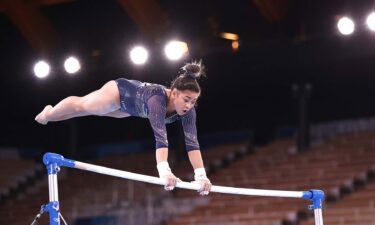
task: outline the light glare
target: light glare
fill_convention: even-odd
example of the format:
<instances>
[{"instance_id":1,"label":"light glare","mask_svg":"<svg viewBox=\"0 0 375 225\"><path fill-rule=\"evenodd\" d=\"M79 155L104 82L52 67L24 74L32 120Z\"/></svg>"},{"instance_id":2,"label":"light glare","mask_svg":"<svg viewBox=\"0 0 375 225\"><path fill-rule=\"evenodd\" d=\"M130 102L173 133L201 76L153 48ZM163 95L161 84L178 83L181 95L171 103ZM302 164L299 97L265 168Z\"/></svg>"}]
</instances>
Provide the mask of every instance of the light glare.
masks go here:
<instances>
[{"instance_id":1,"label":"light glare","mask_svg":"<svg viewBox=\"0 0 375 225\"><path fill-rule=\"evenodd\" d=\"M148 57L148 53L146 49L145 48L141 46L137 46L132 49L130 53L130 57L133 63L139 65L143 64L147 61Z\"/></svg>"},{"instance_id":2,"label":"light glare","mask_svg":"<svg viewBox=\"0 0 375 225\"><path fill-rule=\"evenodd\" d=\"M234 41L237 41L239 38L237 34L231 33L223 32L221 33L220 34L220 35L222 38Z\"/></svg>"},{"instance_id":3,"label":"light glare","mask_svg":"<svg viewBox=\"0 0 375 225\"><path fill-rule=\"evenodd\" d=\"M338 29L339 30L341 34L345 35L349 35L353 33L355 28L355 24L354 23L351 19L347 17L344 17L339 20L337 25Z\"/></svg>"},{"instance_id":4,"label":"light glare","mask_svg":"<svg viewBox=\"0 0 375 225\"><path fill-rule=\"evenodd\" d=\"M369 14L366 21L367 23L368 28L372 31L375 31L375 12L373 12Z\"/></svg>"},{"instance_id":5,"label":"light glare","mask_svg":"<svg viewBox=\"0 0 375 225\"><path fill-rule=\"evenodd\" d=\"M67 73L72 74L73 74L79 71L81 67L80 63L77 58L73 57L69 57L69 58L65 60L64 67Z\"/></svg>"},{"instance_id":6,"label":"light glare","mask_svg":"<svg viewBox=\"0 0 375 225\"><path fill-rule=\"evenodd\" d=\"M165 47L165 53L168 59L172 60L176 60L181 59L184 55L188 53L188 48L187 43L180 41L170 41Z\"/></svg>"},{"instance_id":7,"label":"light glare","mask_svg":"<svg viewBox=\"0 0 375 225\"><path fill-rule=\"evenodd\" d=\"M44 61L41 61L37 62L34 66L34 73L36 77L40 78L44 78L48 76L50 72L50 67L48 63Z\"/></svg>"},{"instance_id":8,"label":"light glare","mask_svg":"<svg viewBox=\"0 0 375 225\"><path fill-rule=\"evenodd\" d=\"M239 42L237 41L232 41L232 50L234 51L238 51L239 46Z\"/></svg>"}]
</instances>

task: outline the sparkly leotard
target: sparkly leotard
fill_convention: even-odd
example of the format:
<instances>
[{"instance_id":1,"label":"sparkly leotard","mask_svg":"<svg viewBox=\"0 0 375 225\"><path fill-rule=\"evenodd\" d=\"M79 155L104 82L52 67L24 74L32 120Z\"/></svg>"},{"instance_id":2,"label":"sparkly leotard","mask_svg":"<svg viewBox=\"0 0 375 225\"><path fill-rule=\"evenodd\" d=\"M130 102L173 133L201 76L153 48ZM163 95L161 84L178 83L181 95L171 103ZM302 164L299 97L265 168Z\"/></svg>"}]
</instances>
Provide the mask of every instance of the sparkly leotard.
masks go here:
<instances>
[{"instance_id":1,"label":"sparkly leotard","mask_svg":"<svg viewBox=\"0 0 375 225\"><path fill-rule=\"evenodd\" d=\"M167 100L166 87L162 85L142 82L135 80L130 80L121 78L116 80L119 89L121 110L133 116L148 118L153 129L156 143L156 149L161 148L167 148L168 144L166 126L165 124L169 124L178 120L181 120L183 127L185 138L186 150L188 151L200 149L197 138L196 121L196 112L194 107L182 116L178 115L177 113L167 117Z\"/></svg>"}]
</instances>

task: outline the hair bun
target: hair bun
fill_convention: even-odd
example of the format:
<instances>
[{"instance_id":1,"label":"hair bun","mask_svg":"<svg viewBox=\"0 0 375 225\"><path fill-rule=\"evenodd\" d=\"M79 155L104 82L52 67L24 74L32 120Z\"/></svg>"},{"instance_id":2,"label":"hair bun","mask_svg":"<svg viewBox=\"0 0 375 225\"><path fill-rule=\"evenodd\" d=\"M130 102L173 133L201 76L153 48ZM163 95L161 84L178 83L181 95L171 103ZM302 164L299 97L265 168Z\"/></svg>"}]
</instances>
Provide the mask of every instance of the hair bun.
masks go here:
<instances>
[{"instance_id":1,"label":"hair bun","mask_svg":"<svg viewBox=\"0 0 375 225\"><path fill-rule=\"evenodd\" d=\"M183 72L184 71L183 75L194 79L198 79L202 76L205 76L204 67L202 64L202 63L201 59L199 62L194 61L190 63L188 63L184 66L182 68Z\"/></svg>"}]
</instances>

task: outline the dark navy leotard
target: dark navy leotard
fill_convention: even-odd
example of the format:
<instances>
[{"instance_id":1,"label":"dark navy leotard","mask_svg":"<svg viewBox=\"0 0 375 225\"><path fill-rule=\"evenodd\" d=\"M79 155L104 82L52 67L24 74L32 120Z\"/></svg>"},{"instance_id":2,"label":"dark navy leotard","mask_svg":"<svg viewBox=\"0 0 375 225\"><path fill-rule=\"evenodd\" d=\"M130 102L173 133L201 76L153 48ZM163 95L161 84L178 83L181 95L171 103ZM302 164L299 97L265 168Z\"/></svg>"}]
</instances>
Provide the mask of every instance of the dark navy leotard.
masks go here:
<instances>
[{"instance_id":1,"label":"dark navy leotard","mask_svg":"<svg viewBox=\"0 0 375 225\"><path fill-rule=\"evenodd\" d=\"M156 149L161 148L168 148L168 144L166 128L166 124L181 120L183 127L185 138L186 150L188 151L200 149L197 138L196 121L196 112L194 107L182 116L178 115L177 113L167 117L167 102L166 87L162 85L142 82L135 80L130 80L121 78L116 80L119 89L121 110L133 116L148 118L153 129L156 143Z\"/></svg>"}]
</instances>

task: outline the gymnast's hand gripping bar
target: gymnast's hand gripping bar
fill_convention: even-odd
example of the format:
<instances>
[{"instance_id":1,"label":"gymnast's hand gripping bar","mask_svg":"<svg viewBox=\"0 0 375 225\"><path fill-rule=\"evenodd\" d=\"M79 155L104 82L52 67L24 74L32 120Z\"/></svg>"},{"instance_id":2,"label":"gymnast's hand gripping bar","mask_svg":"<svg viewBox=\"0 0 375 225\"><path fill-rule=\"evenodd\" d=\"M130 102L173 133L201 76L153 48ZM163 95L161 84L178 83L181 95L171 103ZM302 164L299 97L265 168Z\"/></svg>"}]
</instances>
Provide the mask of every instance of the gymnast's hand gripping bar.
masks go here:
<instances>
[{"instance_id":1,"label":"gymnast's hand gripping bar","mask_svg":"<svg viewBox=\"0 0 375 225\"><path fill-rule=\"evenodd\" d=\"M46 153L43 158L43 161L47 168L49 177L49 192L50 202L46 207L46 211L49 211L50 215L50 225L60 225L59 216L58 188L57 185L57 174L59 171L59 167L64 166L93 172L126 179L149 183L160 185L165 185L164 181L157 177L150 176L104 167L68 159L66 159L61 155L53 153ZM324 192L319 190L301 191L292 191L270 190L257 189L239 188L212 185L211 192L242 195L275 197L279 197L302 198L311 200L313 204L309 208L314 209L316 225L323 225L322 214L322 203L324 199ZM185 189L196 190L200 188L200 184L185 182L178 182L176 187Z\"/></svg>"}]
</instances>

